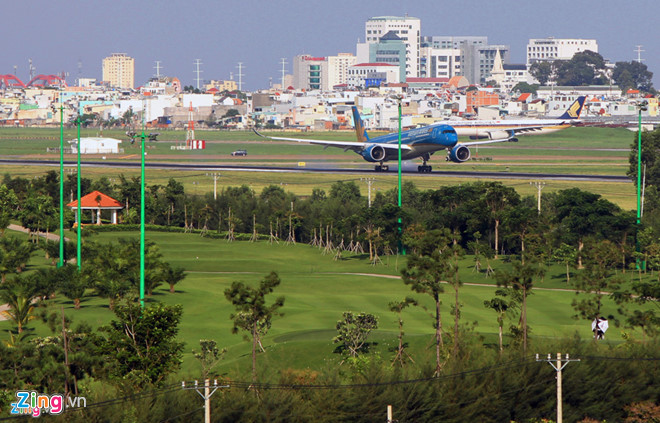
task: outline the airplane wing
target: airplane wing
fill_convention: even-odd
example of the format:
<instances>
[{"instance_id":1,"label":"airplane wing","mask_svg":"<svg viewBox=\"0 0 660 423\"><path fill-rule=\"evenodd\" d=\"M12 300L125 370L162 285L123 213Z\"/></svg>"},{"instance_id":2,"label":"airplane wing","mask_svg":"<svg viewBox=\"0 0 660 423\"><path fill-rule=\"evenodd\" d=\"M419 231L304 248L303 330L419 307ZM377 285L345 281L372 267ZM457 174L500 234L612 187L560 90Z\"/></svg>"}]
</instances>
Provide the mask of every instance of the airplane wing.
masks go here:
<instances>
[{"instance_id":1,"label":"airplane wing","mask_svg":"<svg viewBox=\"0 0 660 423\"><path fill-rule=\"evenodd\" d=\"M461 142L460 145L471 146L476 145L496 143L503 142L518 142L518 140L515 136L518 130L523 128L518 128L514 129L510 129L506 130L508 137L504 138L496 139L492 139L483 141L479 141Z\"/></svg>"},{"instance_id":2,"label":"airplane wing","mask_svg":"<svg viewBox=\"0 0 660 423\"><path fill-rule=\"evenodd\" d=\"M253 131L260 137L273 140L292 141L304 143L323 145L324 148L331 147L341 148L345 151L351 150L359 153L365 149L365 147L378 146L388 149L398 150L398 144L382 143L367 143L352 141L335 141L325 140L305 139L282 137L274 137L263 135L253 128ZM411 146L407 144L401 144L401 150L412 150Z\"/></svg>"}]
</instances>

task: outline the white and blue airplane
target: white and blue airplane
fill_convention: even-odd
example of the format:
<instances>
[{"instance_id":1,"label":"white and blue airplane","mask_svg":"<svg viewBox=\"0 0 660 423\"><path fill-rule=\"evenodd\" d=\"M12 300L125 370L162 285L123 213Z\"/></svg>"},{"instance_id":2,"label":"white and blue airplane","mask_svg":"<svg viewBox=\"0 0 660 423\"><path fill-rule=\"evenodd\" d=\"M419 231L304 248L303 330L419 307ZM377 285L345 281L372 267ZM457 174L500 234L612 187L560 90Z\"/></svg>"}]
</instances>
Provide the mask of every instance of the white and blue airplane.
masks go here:
<instances>
[{"instance_id":1,"label":"white and blue airplane","mask_svg":"<svg viewBox=\"0 0 660 423\"><path fill-rule=\"evenodd\" d=\"M533 131L541 125L537 121L529 125L517 125L511 128L501 127L497 131L504 136L502 138L463 142L459 142L456 129L452 126L442 122L401 132L401 160L408 160L422 158L423 164L417 167L419 173L429 173L433 169L427 163L432 155L439 150L447 150L446 160L459 163L469 160L471 156L469 146L502 142L517 142L516 134ZM351 150L362 156L367 162L378 163L375 167L375 172L388 171L389 167L385 162L398 160L398 131L373 138L369 137L356 107L353 105L352 109L357 137L357 141L336 141L264 136L255 130L256 135L274 140L293 141L340 148L346 151Z\"/></svg>"}]
</instances>

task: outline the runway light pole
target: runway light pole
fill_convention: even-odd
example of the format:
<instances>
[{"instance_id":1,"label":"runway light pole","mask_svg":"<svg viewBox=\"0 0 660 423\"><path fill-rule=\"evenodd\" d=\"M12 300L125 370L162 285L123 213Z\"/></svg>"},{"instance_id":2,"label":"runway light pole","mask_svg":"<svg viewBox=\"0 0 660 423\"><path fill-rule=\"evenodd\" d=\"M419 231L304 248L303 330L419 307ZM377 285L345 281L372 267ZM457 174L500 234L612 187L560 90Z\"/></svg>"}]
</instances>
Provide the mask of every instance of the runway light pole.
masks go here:
<instances>
[{"instance_id":1,"label":"runway light pole","mask_svg":"<svg viewBox=\"0 0 660 423\"><path fill-rule=\"evenodd\" d=\"M405 256L405 249L403 248L402 237L402 220L401 216L402 208L402 168L401 164L402 158L401 146L402 128L402 111L401 96L398 99L398 210L398 249L401 254Z\"/></svg>"},{"instance_id":2,"label":"runway light pole","mask_svg":"<svg viewBox=\"0 0 660 423\"><path fill-rule=\"evenodd\" d=\"M636 252L640 254L639 231L641 227L641 166L642 144L642 111L647 111L647 100L642 102L638 103L638 134L637 157L637 208L636 231ZM645 266L644 262L640 263L639 258L636 258L636 265L638 269Z\"/></svg>"},{"instance_id":3,"label":"runway light pole","mask_svg":"<svg viewBox=\"0 0 660 423\"><path fill-rule=\"evenodd\" d=\"M63 134L63 113L62 94L60 91L60 164L59 187L60 191L59 208L59 258L57 267L60 268L64 266L64 180L63 151L64 147Z\"/></svg>"},{"instance_id":4,"label":"runway light pole","mask_svg":"<svg viewBox=\"0 0 660 423\"><path fill-rule=\"evenodd\" d=\"M82 225L81 200L81 142L80 131L82 120L79 112L79 114L75 121L77 125L77 211L78 215L77 236L77 265L79 272L81 268L81 229Z\"/></svg>"},{"instance_id":5,"label":"runway light pole","mask_svg":"<svg viewBox=\"0 0 660 423\"><path fill-rule=\"evenodd\" d=\"M141 139L141 181L140 194L141 198L140 215L140 303L141 309L144 309L145 281L145 139L146 139L144 127L144 115L145 111L143 106L142 132L140 137Z\"/></svg>"}]
</instances>

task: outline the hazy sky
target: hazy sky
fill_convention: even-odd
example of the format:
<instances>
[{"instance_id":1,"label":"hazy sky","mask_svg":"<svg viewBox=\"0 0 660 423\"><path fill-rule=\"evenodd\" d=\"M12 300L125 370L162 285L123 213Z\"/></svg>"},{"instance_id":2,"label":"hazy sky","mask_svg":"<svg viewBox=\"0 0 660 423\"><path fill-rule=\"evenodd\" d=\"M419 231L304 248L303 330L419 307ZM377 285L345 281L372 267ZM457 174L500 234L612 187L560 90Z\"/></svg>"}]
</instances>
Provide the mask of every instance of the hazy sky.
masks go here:
<instances>
[{"instance_id":1,"label":"hazy sky","mask_svg":"<svg viewBox=\"0 0 660 423\"><path fill-rule=\"evenodd\" d=\"M470 35L487 36L490 44L510 44L512 63L524 63L528 38L596 38L600 54L614 62L636 60L635 46L643 45L642 58L654 75L654 85L660 89L660 0L467 0L457 1L435 0L317 0L233 0L175 0L155 1L133 0L2 0L0 38L4 41L0 55L0 74L12 73L17 65L17 76L27 83L29 79L28 59L32 59L37 74L69 73L69 83L79 76L78 61L82 63L82 76L100 79L102 59L114 52L125 53L135 58L136 86L144 84L155 72L155 61L161 61L161 74L178 77L184 85L194 85L196 58L201 60L202 79L229 79L232 72L238 81L238 61L243 63L243 89L252 90L269 87L269 78L278 84L281 77L281 59L286 57L288 74L292 72L293 57L300 54L324 56L345 52L355 53L356 42L364 39L364 22L372 16L410 16L421 18L422 35Z\"/></svg>"}]
</instances>

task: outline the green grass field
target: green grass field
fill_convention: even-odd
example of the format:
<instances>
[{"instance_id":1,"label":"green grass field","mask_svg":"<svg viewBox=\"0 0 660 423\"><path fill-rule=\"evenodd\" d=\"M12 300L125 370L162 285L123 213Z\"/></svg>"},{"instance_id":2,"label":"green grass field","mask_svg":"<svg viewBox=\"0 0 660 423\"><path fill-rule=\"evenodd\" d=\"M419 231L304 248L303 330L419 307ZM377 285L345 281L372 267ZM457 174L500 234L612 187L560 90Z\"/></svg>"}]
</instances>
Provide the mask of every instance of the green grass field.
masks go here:
<instances>
[{"instance_id":1,"label":"green grass field","mask_svg":"<svg viewBox=\"0 0 660 423\"><path fill-rule=\"evenodd\" d=\"M536 195L536 189L529 184L537 179L513 180L507 175L513 172L610 175L625 176L628 167L628 151L635 138L635 134L625 129L577 127L542 136L522 136L517 144L508 143L473 149L473 157L479 159L460 164L445 162L442 154L438 153L431 162L435 170L450 171L478 171L499 173L504 184L515 187L522 195ZM198 138L210 140L205 151L178 151L170 148L185 138L185 131L162 131L158 142L148 143L147 163L151 160L158 162L176 161L223 165L242 164L272 164L296 167L299 162L304 162L306 167L322 166L350 167L370 170L372 165L363 161L359 155L335 149L303 144L262 140L251 132L197 131ZM258 193L266 186L276 184L297 195L310 195L314 188L328 189L337 181L359 181L365 174L275 173L245 172L222 172L218 185L219 190L231 186L247 185ZM58 160L60 155L46 152L46 147L59 147L59 131L55 128L0 128L0 157ZM636 207L636 193L633 183L573 181L554 181L546 181L544 193L575 187L597 193L627 210ZM172 177L182 182L187 192L202 195L213 191L213 178L205 172L150 169L147 174L147 184L165 184ZM404 179L413 181L420 190L436 189L444 185L455 185L475 180L459 177L430 177L426 175L406 174ZM50 166L13 166L1 165L0 173L13 176L32 177L58 168ZM274 135L340 140L351 140L355 137L352 131L336 132L298 133L265 132ZM129 177L139 176L139 170L94 168L84 167L82 176L94 179L104 176L114 179L121 173ZM384 191L394 188L397 183L396 173L374 173L374 189ZM138 144L123 142L124 153L106 157L114 161L137 161L139 157ZM123 129L104 130L103 136L127 139ZM240 148L248 149L248 157L231 157L230 152ZM98 136L98 129L82 128L81 136ZM65 140L75 139L75 129L67 128L64 135ZM64 160L75 161L75 155L66 155ZM74 172L73 167L67 167L66 172ZM101 160L98 155L88 159ZM366 196L366 182L362 191Z\"/></svg>"},{"instance_id":2,"label":"green grass field","mask_svg":"<svg viewBox=\"0 0 660 423\"><path fill-rule=\"evenodd\" d=\"M147 238L156 242L168 262L185 268L188 274L186 279L176 286L176 294L170 294L167 286L161 286L147 302L156 301L185 306L178 338L186 343L183 372L198 372L198 365L190 351L199 348L199 339L215 339L220 346L229 349L226 358L219 367L222 372L248 369L250 345L239 335L232 335L229 314L233 311L223 293L232 281L239 280L255 284L271 270L277 271L283 282L271 296L285 295L284 316L276 319L263 344L269 353L259 356L260 368L275 371L291 367L319 369L339 359L331 340L335 333L334 327L344 311L369 312L379 316L379 328L373 335L377 350L384 358L392 355L388 348L395 345L397 332L396 315L387 310L388 303L412 295L428 308L433 308L430 298L413 293L398 277L406 257L383 257L383 265L371 266L365 257L346 256L338 261L310 246L226 241L203 238L198 235L149 232ZM572 336L575 332L586 341L591 340L590 322L574 320L571 302L577 295L566 286L564 268L558 265L550 268L544 280L529 299L529 321L534 339ZM484 336L484 344L496 344L497 323L495 313L484 308L483 301L494 297L495 281L473 271L473 258L469 255L462 261L461 278L465 285L460 290L462 323L479 322L473 336ZM429 347L433 332L431 317L421 307L404 310L405 330L411 353L417 358L432 360ZM114 316L109 310L107 300L91 297L82 300L82 309L74 311L72 302L60 296L49 305L56 311L63 305L67 315L75 321L87 321L95 327L108 323ZM447 331L451 331L452 321L449 308L453 302L453 292L448 285L443 298L443 322ZM94 238L100 241L139 235L138 233L102 233ZM35 319L30 325L34 335L48 335L48 329ZM612 327L607 333L608 343L621 340L620 329ZM10 322L0 322L0 338L7 339ZM37 251L32 265L44 265L43 252ZM616 307L606 299L605 313L615 313ZM633 275L629 273L624 276L628 281ZM498 262L495 268L506 265Z\"/></svg>"}]
</instances>

